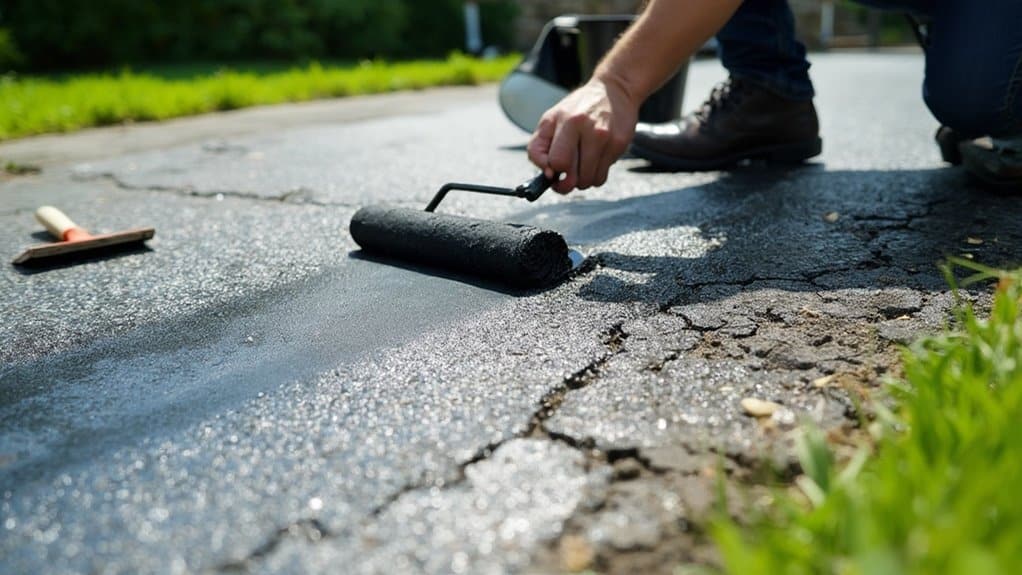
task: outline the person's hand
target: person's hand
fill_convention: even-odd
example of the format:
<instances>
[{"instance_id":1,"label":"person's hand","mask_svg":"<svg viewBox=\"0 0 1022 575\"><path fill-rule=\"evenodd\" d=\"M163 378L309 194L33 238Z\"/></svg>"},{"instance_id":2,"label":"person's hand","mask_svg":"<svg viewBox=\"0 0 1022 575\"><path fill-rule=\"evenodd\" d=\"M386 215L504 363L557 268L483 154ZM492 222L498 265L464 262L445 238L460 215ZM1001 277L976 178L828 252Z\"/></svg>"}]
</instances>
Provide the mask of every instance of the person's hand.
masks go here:
<instances>
[{"instance_id":1,"label":"person's hand","mask_svg":"<svg viewBox=\"0 0 1022 575\"><path fill-rule=\"evenodd\" d=\"M583 189L604 184L610 167L626 149L634 134L639 108L616 83L595 78L567 96L543 115L528 145L528 158L550 178L560 175L561 179L551 187L563 195L576 188Z\"/></svg>"}]
</instances>

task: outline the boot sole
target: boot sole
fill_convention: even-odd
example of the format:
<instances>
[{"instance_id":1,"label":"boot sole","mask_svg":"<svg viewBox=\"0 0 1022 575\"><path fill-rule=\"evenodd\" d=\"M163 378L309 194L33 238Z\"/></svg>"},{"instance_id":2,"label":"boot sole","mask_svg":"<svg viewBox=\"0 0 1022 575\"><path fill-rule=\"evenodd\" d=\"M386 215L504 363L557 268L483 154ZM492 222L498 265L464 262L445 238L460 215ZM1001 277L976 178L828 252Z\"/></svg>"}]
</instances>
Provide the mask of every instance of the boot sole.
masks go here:
<instances>
[{"instance_id":1,"label":"boot sole","mask_svg":"<svg viewBox=\"0 0 1022 575\"><path fill-rule=\"evenodd\" d=\"M992 172L983 164L982 160L976 159L964 154L962 156L962 166L968 174L986 188L995 192L1006 194L1022 194L1022 175L1003 176Z\"/></svg>"},{"instance_id":2,"label":"boot sole","mask_svg":"<svg viewBox=\"0 0 1022 575\"><path fill-rule=\"evenodd\" d=\"M797 164L822 153L822 138L815 139L791 144L753 148L725 156L702 159L681 158L650 150L634 143L630 147L630 152L634 155L647 160L656 168L666 169L674 171L710 171L724 169L745 160L762 160L769 163L786 164Z\"/></svg>"}]
</instances>

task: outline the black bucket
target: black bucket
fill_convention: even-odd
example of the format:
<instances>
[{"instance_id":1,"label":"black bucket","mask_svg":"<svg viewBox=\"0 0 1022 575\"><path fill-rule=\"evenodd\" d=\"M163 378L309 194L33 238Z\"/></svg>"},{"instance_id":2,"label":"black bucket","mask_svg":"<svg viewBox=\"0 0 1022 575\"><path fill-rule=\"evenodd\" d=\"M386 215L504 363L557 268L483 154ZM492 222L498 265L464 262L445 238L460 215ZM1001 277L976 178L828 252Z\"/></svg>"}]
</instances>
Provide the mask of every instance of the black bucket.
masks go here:
<instances>
[{"instance_id":1,"label":"black bucket","mask_svg":"<svg viewBox=\"0 0 1022 575\"><path fill-rule=\"evenodd\" d=\"M516 125L529 132L533 131L542 113L569 92L589 79L600 61L636 17L630 15L563 15L547 23L533 48L520 65L506 77L501 86L499 97L504 112ZM639 121L651 123L667 122L681 117L688 65L684 63L666 83L649 97L640 108Z\"/></svg>"}]
</instances>

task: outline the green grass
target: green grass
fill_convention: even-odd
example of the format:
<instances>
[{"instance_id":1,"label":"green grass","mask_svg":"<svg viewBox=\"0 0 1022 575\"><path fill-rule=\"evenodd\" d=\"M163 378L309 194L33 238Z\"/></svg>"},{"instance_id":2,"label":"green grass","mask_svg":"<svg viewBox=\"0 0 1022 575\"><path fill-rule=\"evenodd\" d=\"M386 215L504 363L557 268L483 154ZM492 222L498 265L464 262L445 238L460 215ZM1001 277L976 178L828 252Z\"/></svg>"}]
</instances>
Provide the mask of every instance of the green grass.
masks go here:
<instances>
[{"instance_id":1,"label":"green grass","mask_svg":"<svg viewBox=\"0 0 1022 575\"><path fill-rule=\"evenodd\" d=\"M796 482L797 487L778 492L774 504L740 526L727 518L716 521L711 529L728 572L742 575L831 573L838 574L1022 574L1022 270L1005 274L959 260L974 273L966 282L999 280L990 317L981 320L966 306L961 311L957 331L919 341L904 352L904 379L891 385L896 408L882 413L871 429L872 440L854 457L840 465L820 433L809 431L802 442L801 459L805 474Z\"/></svg>"},{"instance_id":2,"label":"green grass","mask_svg":"<svg viewBox=\"0 0 1022 575\"><path fill-rule=\"evenodd\" d=\"M424 88L443 85L469 85L498 80L517 63L519 57L509 56L491 60L481 60L453 54L447 60L387 63L376 61L342 65L324 65L313 63L300 67L286 68L273 64L249 64L231 68L217 69L207 64L190 67L166 67L140 72L101 73L44 77L21 77L10 75L0 78L0 140L50 132L67 132L88 127L138 121L155 121L176 117L259 105Z\"/></svg>"}]
</instances>

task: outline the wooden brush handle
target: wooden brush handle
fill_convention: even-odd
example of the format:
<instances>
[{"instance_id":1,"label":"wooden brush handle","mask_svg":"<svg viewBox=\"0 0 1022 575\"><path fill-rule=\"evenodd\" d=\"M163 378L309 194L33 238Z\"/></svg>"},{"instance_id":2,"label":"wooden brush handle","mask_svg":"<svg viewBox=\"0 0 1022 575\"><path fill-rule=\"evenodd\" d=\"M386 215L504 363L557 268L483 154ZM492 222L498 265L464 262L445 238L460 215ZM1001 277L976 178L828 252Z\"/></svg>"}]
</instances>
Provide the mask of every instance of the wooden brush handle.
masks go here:
<instances>
[{"instance_id":1,"label":"wooden brush handle","mask_svg":"<svg viewBox=\"0 0 1022 575\"><path fill-rule=\"evenodd\" d=\"M68 233L79 229L82 233L86 233L66 215L58 209L52 206L41 206L35 213L36 218L48 231L51 235L60 240L69 240Z\"/></svg>"}]
</instances>

